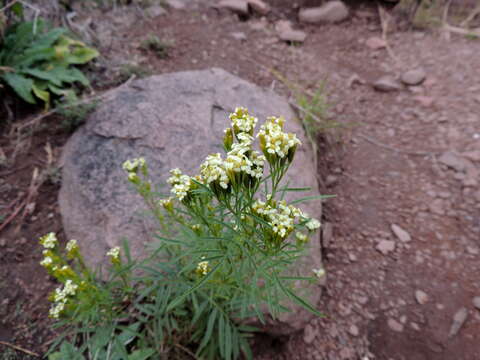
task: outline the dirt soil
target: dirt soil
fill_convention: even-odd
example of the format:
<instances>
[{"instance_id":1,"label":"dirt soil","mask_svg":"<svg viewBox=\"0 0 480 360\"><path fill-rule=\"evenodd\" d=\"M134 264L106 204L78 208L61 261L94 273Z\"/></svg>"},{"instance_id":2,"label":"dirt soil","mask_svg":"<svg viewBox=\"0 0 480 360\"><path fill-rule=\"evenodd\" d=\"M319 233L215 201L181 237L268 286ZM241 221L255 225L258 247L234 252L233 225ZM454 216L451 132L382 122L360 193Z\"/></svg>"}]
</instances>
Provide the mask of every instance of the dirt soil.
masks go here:
<instances>
[{"instance_id":1,"label":"dirt soil","mask_svg":"<svg viewBox=\"0 0 480 360\"><path fill-rule=\"evenodd\" d=\"M384 47L373 49L368 39L382 36L376 8L358 6L348 20L338 24L305 26L296 22L296 11L289 1L271 1L272 11L265 19L258 16L240 17L225 10L217 11L204 2L189 2L181 9L169 8L168 14L150 18L137 9L118 9L114 12L90 15L97 27L95 36L105 57L98 65L95 87L111 87L111 73L118 72L124 77L147 72L154 74L185 70L220 67L262 86L270 87L281 94L290 97L291 91L277 74L313 92L320 83L325 83L330 107L324 122L341 130L327 132L319 137L319 180L323 193L337 195L325 203L323 241L327 282L320 308L327 317L312 321L303 332L286 339L256 339L256 359L315 359L480 360L480 305L474 306L474 297L480 297L480 82L480 41L456 35L448 39L437 31L429 30L390 33L388 37L390 52ZM54 336L48 327L46 296L55 286L40 266L41 250L37 243L39 236L51 231L63 234L57 203L59 163L47 167L46 143L50 144L56 159L69 134L58 128L59 118L46 118L33 134L20 138L4 126L0 146L7 159L0 167L0 221L4 223L20 208L16 216L0 233L0 341L23 348L16 350L0 342L1 359L31 358L24 350L43 354ZM397 76L416 68L423 68L427 78L422 84L388 92L376 91L372 85L382 75ZM278 19L290 19L295 27L308 33L303 45L291 45L278 40L274 25ZM153 34L170 44L167 57L162 58L140 46ZM34 167L49 172L37 196L27 199ZM27 123L33 116L17 122Z\"/></svg>"}]
</instances>

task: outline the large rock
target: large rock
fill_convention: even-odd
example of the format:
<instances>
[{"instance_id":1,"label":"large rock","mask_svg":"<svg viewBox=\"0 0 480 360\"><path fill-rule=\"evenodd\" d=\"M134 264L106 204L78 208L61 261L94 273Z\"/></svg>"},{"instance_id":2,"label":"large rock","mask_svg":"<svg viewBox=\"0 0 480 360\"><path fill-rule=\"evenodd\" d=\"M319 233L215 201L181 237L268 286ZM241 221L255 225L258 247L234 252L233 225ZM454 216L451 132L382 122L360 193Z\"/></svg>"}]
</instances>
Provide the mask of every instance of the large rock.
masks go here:
<instances>
[{"instance_id":1,"label":"large rock","mask_svg":"<svg viewBox=\"0 0 480 360\"><path fill-rule=\"evenodd\" d=\"M270 91L263 89L219 69L168 74L135 81L130 86L120 90L107 100L91 115L86 124L75 133L65 146L63 157L63 180L59 200L64 227L68 237L77 239L88 263L95 266L105 262L105 254L110 248L121 244L122 238L127 238L134 257L144 254L144 245L151 240L153 228L145 212L146 208L141 198L128 184L122 165L125 160L141 156L146 157L152 177L157 184L165 183L169 170L176 167L191 175L198 173L199 165L209 153L222 152L220 145L224 129L229 125L228 114L238 106L246 106L262 122L269 115L283 115L287 120L286 129L297 134L304 144L297 149L296 159L289 171L288 179L290 186L311 187L311 191L300 196L319 194L312 158L312 153L301 126L286 100ZM283 314L279 321L269 325L265 330L279 334L285 334L303 328L311 318L311 314L293 305L294 312ZM310 244L311 249L295 268L295 273L312 276L312 269L322 268L319 237L315 237ZM321 202L315 201L304 204L303 209L316 219L321 217ZM310 300L314 305L321 295L319 285L312 285L308 290Z\"/></svg>"},{"instance_id":2,"label":"large rock","mask_svg":"<svg viewBox=\"0 0 480 360\"><path fill-rule=\"evenodd\" d=\"M299 13L299 18L300 22L317 24L318 23L333 23L340 22L348 18L349 14L348 7L341 1L332 1L318 7L308 8L301 9Z\"/></svg>"}]
</instances>

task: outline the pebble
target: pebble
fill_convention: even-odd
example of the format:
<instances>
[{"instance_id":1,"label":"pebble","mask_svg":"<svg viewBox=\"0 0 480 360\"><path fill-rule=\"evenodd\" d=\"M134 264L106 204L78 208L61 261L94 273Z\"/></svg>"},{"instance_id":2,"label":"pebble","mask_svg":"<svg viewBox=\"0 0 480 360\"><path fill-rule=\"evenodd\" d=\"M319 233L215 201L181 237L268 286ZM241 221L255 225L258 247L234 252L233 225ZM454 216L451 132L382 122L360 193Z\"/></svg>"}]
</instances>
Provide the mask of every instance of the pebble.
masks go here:
<instances>
[{"instance_id":1,"label":"pebble","mask_svg":"<svg viewBox=\"0 0 480 360\"><path fill-rule=\"evenodd\" d=\"M247 39L247 37L245 33L243 32L232 32L230 35L235 39L241 41L246 41Z\"/></svg>"},{"instance_id":2,"label":"pebble","mask_svg":"<svg viewBox=\"0 0 480 360\"><path fill-rule=\"evenodd\" d=\"M248 15L248 5L247 1L243 0L221 0L217 5L218 8L224 8L241 15Z\"/></svg>"},{"instance_id":3,"label":"pebble","mask_svg":"<svg viewBox=\"0 0 480 360\"><path fill-rule=\"evenodd\" d=\"M263 16L267 15L270 11L270 7L268 4L261 0L247 0L248 5L252 8L252 10Z\"/></svg>"},{"instance_id":4,"label":"pebble","mask_svg":"<svg viewBox=\"0 0 480 360\"><path fill-rule=\"evenodd\" d=\"M391 240L382 240L377 244L376 249L384 255L386 255L391 252L395 250L395 242Z\"/></svg>"},{"instance_id":5,"label":"pebble","mask_svg":"<svg viewBox=\"0 0 480 360\"><path fill-rule=\"evenodd\" d=\"M168 14L167 13L167 11L161 6L157 4L158 5L152 5L145 9L145 13L150 17L153 18L159 16Z\"/></svg>"},{"instance_id":6,"label":"pebble","mask_svg":"<svg viewBox=\"0 0 480 360\"><path fill-rule=\"evenodd\" d=\"M329 22L339 22L345 20L349 15L349 11L347 7L343 2L339 1L330 1L323 5L323 6L308 8L301 9L299 13L299 18L300 22L307 23L313 23L313 24Z\"/></svg>"},{"instance_id":7,"label":"pebble","mask_svg":"<svg viewBox=\"0 0 480 360\"><path fill-rule=\"evenodd\" d=\"M279 38L283 41L290 42L299 42L301 43L305 41L306 37L306 33L300 30L294 30L290 21L286 20L278 20L275 25L275 29Z\"/></svg>"},{"instance_id":8,"label":"pebble","mask_svg":"<svg viewBox=\"0 0 480 360\"><path fill-rule=\"evenodd\" d=\"M426 77L426 72L422 69L414 69L406 72L402 74L401 79L402 82L407 85L413 86L421 84L425 79Z\"/></svg>"},{"instance_id":9,"label":"pebble","mask_svg":"<svg viewBox=\"0 0 480 360\"><path fill-rule=\"evenodd\" d=\"M348 330L351 335L356 337L357 336L359 335L359 328L355 325L352 324L349 328L349 330Z\"/></svg>"},{"instance_id":10,"label":"pebble","mask_svg":"<svg viewBox=\"0 0 480 360\"><path fill-rule=\"evenodd\" d=\"M478 255L480 252L480 251L477 247L471 246L467 246L466 251L467 249L467 252L471 255Z\"/></svg>"},{"instance_id":11,"label":"pebble","mask_svg":"<svg viewBox=\"0 0 480 360\"><path fill-rule=\"evenodd\" d=\"M386 41L379 37L369 37L371 38L367 39L365 43L367 47L368 47L373 50L379 50L377 49L385 48L387 45Z\"/></svg>"},{"instance_id":12,"label":"pebble","mask_svg":"<svg viewBox=\"0 0 480 360\"><path fill-rule=\"evenodd\" d=\"M402 90L402 85L399 81L394 78L390 76L383 76L377 80L372 84L374 88L375 89L379 91L385 92L389 92Z\"/></svg>"},{"instance_id":13,"label":"pebble","mask_svg":"<svg viewBox=\"0 0 480 360\"><path fill-rule=\"evenodd\" d=\"M458 154L452 151L445 151L438 159L438 161L443 164L453 169L458 172L464 172L468 165L468 162Z\"/></svg>"},{"instance_id":14,"label":"pebble","mask_svg":"<svg viewBox=\"0 0 480 360\"><path fill-rule=\"evenodd\" d=\"M318 333L318 332L311 324L307 324L307 325L304 330L304 342L308 344L312 343L317 335Z\"/></svg>"},{"instance_id":15,"label":"pebble","mask_svg":"<svg viewBox=\"0 0 480 360\"><path fill-rule=\"evenodd\" d=\"M450 329L449 336L450 337L457 335L459 331L467 319L468 315L468 310L465 308L460 308L455 314L453 318L453 321Z\"/></svg>"},{"instance_id":16,"label":"pebble","mask_svg":"<svg viewBox=\"0 0 480 360\"><path fill-rule=\"evenodd\" d=\"M390 329L396 332L402 332L404 328L404 326L399 322L392 318L389 318L387 322L388 325Z\"/></svg>"},{"instance_id":17,"label":"pebble","mask_svg":"<svg viewBox=\"0 0 480 360\"><path fill-rule=\"evenodd\" d=\"M415 293L415 298L418 303L422 305L426 304L428 301L428 296L424 291L420 290L416 290Z\"/></svg>"},{"instance_id":18,"label":"pebble","mask_svg":"<svg viewBox=\"0 0 480 360\"><path fill-rule=\"evenodd\" d=\"M480 296L476 296L478 297L474 297L472 301L474 307L478 310L480 310Z\"/></svg>"},{"instance_id":19,"label":"pebble","mask_svg":"<svg viewBox=\"0 0 480 360\"><path fill-rule=\"evenodd\" d=\"M403 242L410 242L411 240L411 238L410 234L399 226L395 224L392 224L391 227L392 232L393 232L398 239Z\"/></svg>"}]
</instances>

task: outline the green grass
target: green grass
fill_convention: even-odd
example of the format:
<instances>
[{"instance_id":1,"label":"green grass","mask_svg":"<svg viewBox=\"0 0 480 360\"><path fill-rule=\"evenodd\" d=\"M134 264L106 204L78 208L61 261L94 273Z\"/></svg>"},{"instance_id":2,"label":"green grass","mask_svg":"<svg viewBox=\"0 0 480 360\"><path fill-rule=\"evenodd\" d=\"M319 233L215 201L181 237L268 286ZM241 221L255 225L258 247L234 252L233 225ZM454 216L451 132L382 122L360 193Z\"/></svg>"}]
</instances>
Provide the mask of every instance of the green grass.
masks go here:
<instances>
[{"instance_id":1,"label":"green grass","mask_svg":"<svg viewBox=\"0 0 480 360\"><path fill-rule=\"evenodd\" d=\"M161 39L155 35L150 35L149 37L141 42L140 47L144 50L153 52L158 58L163 59L168 57L170 48L172 47L172 43Z\"/></svg>"}]
</instances>

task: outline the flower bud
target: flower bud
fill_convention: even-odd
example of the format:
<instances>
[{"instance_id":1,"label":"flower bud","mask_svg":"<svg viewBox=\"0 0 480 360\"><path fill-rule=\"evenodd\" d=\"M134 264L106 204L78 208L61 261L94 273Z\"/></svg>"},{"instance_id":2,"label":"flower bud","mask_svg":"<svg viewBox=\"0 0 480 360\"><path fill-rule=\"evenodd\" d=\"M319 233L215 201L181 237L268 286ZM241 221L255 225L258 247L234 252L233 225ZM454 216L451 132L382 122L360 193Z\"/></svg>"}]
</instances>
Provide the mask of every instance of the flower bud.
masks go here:
<instances>
[{"instance_id":1,"label":"flower bud","mask_svg":"<svg viewBox=\"0 0 480 360\"><path fill-rule=\"evenodd\" d=\"M231 151L233 142L234 141L233 132L231 128L227 128L224 132L225 133L223 141L224 148L226 152L227 152Z\"/></svg>"}]
</instances>

